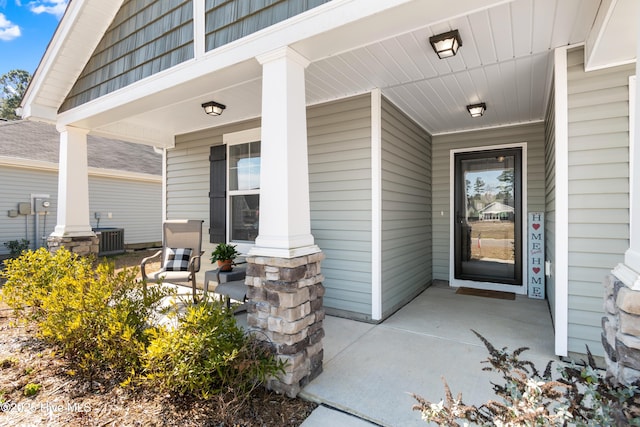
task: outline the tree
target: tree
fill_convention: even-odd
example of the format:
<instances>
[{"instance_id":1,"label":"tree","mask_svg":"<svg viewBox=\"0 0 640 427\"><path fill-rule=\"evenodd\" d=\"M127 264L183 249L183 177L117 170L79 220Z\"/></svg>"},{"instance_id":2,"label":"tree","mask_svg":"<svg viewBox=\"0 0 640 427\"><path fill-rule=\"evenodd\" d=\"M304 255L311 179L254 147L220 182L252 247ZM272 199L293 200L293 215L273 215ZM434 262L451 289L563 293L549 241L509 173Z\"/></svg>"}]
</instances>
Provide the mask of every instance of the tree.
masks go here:
<instances>
[{"instance_id":1,"label":"tree","mask_svg":"<svg viewBox=\"0 0 640 427\"><path fill-rule=\"evenodd\" d=\"M20 118L15 111L19 106L25 91L32 76L27 71L16 69L8 72L0 77L0 86L1 90L0 95L0 118L11 120L19 119Z\"/></svg>"},{"instance_id":2,"label":"tree","mask_svg":"<svg viewBox=\"0 0 640 427\"><path fill-rule=\"evenodd\" d=\"M513 198L514 182L514 169L505 169L500 176L496 177L500 183L499 185L500 191L498 194L498 198L504 199L506 204Z\"/></svg>"},{"instance_id":3,"label":"tree","mask_svg":"<svg viewBox=\"0 0 640 427\"><path fill-rule=\"evenodd\" d=\"M486 184L482 178L481 177L477 177L475 182L474 185L474 191L476 196L480 196L485 190Z\"/></svg>"}]
</instances>

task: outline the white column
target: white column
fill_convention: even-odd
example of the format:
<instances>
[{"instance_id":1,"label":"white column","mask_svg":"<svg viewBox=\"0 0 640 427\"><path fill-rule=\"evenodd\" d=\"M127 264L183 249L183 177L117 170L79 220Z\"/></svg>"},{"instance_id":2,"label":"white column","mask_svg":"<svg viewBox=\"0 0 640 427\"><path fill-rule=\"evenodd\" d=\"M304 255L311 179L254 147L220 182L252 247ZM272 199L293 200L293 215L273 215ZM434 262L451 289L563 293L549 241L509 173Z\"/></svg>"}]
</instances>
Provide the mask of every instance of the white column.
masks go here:
<instances>
[{"instance_id":1,"label":"white column","mask_svg":"<svg viewBox=\"0 0 640 427\"><path fill-rule=\"evenodd\" d=\"M633 132L630 132L630 213L630 247L625 253L624 263L617 266L613 271L614 275L627 286L634 290L640 291L640 205L640 173L636 170L640 164L640 148L637 142L640 135L640 109L636 104L632 110L634 115L633 120L630 120L634 127ZM637 42L636 71L636 76L640 76L640 28L636 34ZM638 103L640 99L640 84L635 84L635 102Z\"/></svg>"},{"instance_id":2,"label":"white column","mask_svg":"<svg viewBox=\"0 0 640 427\"><path fill-rule=\"evenodd\" d=\"M263 67L262 98L260 197L259 235L249 255L291 258L320 252L310 231L310 211L309 194L305 89L304 70L310 62L288 46L257 57Z\"/></svg>"},{"instance_id":3,"label":"white column","mask_svg":"<svg viewBox=\"0 0 640 427\"><path fill-rule=\"evenodd\" d=\"M67 126L58 129L60 133L60 142L58 190L57 224L51 236L66 237L95 236L90 225L88 183L87 136L88 130Z\"/></svg>"}]
</instances>

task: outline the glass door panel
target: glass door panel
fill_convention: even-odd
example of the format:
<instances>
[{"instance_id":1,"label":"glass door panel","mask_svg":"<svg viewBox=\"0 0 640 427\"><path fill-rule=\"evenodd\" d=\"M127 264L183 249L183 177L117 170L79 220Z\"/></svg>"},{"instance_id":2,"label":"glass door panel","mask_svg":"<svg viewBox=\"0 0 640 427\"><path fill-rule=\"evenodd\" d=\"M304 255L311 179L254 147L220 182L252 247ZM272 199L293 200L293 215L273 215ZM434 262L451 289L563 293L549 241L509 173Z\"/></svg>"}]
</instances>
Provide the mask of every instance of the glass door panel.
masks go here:
<instances>
[{"instance_id":1,"label":"glass door panel","mask_svg":"<svg viewBox=\"0 0 640 427\"><path fill-rule=\"evenodd\" d=\"M505 149L468 153L455 154L455 224L454 229L455 251L455 279L520 285L522 281L521 238L522 227L521 190L521 149Z\"/></svg>"}]
</instances>

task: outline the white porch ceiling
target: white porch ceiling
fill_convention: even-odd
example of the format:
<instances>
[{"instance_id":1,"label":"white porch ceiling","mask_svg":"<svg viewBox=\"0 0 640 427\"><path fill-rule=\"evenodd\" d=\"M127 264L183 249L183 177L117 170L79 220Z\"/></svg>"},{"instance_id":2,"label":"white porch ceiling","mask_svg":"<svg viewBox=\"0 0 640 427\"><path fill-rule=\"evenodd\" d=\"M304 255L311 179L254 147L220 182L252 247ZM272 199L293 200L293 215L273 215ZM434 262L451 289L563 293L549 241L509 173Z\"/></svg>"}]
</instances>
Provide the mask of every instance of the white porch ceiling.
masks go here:
<instances>
[{"instance_id":1,"label":"white porch ceiling","mask_svg":"<svg viewBox=\"0 0 640 427\"><path fill-rule=\"evenodd\" d=\"M553 50L557 47L585 42L604 0L458 0L447 10L445 1L413 0L374 16L292 43L293 48L312 60L306 74L307 103L315 104L369 91L376 88L429 132L435 134L506 125L542 120L547 105L552 76ZM73 123L91 129L95 133L137 142L170 146L173 136L258 116L261 110L261 68L256 61L245 61L239 65L226 68L220 75L225 84L221 86L215 75L200 76L152 96L136 100L118 113L103 113ZM460 30L462 45L457 56L444 60L438 59L428 43L429 36L452 30ZM213 100L226 104L227 108L222 116L212 118L203 114L200 103ZM485 101L488 109L483 117L472 119L466 111L466 105ZM625 39L635 49L636 33Z\"/></svg>"},{"instance_id":2,"label":"white porch ceiling","mask_svg":"<svg viewBox=\"0 0 640 427\"><path fill-rule=\"evenodd\" d=\"M543 119L551 82L553 48L584 41L597 13L600 0L517 0L403 34L313 63L309 68L307 80L307 96L310 102L317 102L340 93L347 94L355 88L362 91L378 88L392 101L432 134L534 121ZM445 60L439 60L428 43L428 37L453 29L460 30L463 45L456 56ZM483 117L471 120L465 106L479 102L487 103L487 111Z\"/></svg>"}]
</instances>

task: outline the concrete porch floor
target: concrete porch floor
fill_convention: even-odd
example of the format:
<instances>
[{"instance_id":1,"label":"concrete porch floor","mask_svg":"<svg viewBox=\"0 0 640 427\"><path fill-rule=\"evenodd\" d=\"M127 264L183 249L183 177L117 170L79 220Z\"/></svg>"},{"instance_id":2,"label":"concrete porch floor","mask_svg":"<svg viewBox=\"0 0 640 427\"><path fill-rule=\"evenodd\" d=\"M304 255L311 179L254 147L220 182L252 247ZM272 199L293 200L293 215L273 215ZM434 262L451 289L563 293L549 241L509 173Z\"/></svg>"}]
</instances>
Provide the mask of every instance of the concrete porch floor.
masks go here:
<instances>
[{"instance_id":1,"label":"concrete porch floor","mask_svg":"<svg viewBox=\"0 0 640 427\"><path fill-rule=\"evenodd\" d=\"M488 353L483 344L470 330L476 330L497 348L507 347L510 351L520 347L530 347L521 357L534 362L538 370L543 370L549 360L559 361L554 355L554 334L547 301L530 299L525 296L516 296L515 301L457 294L445 283L433 285L381 324L376 325L330 316L324 319L325 337L323 341L324 350L323 373L304 388L299 397L321 404L301 426L316 427L426 426L419 413L411 408L416 402L410 394L414 393L436 403L445 397L442 378L446 379L454 396L461 392L465 403L478 405L494 398L490 381L502 383L500 378L492 373L482 371ZM240 326L246 327L246 312L241 312L235 316ZM179 293L189 300L190 288L178 287Z\"/></svg>"},{"instance_id":2,"label":"concrete porch floor","mask_svg":"<svg viewBox=\"0 0 640 427\"><path fill-rule=\"evenodd\" d=\"M534 362L539 370L543 370L549 360L558 360L554 355L554 336L547 302L518 295L514 301L456 294L454 289L444 285L434 285L381 324L375 325L329 316L324 320L324 369L321 375L304 388L300 397L323 404L302 425L303 427L334 426L425 426L418 412L411 409L415 402L410 393L415 393L435 402L444 399L443 376L447 381L455 397L461 391L465 403L480 404L494 397L490 381L499 381L499 377L481 370L488 355L483 343L470 331L475 329L497 348L507 347L511 350L525 346L531 348L521 356Z\"/></svg>"}]
</instances>

